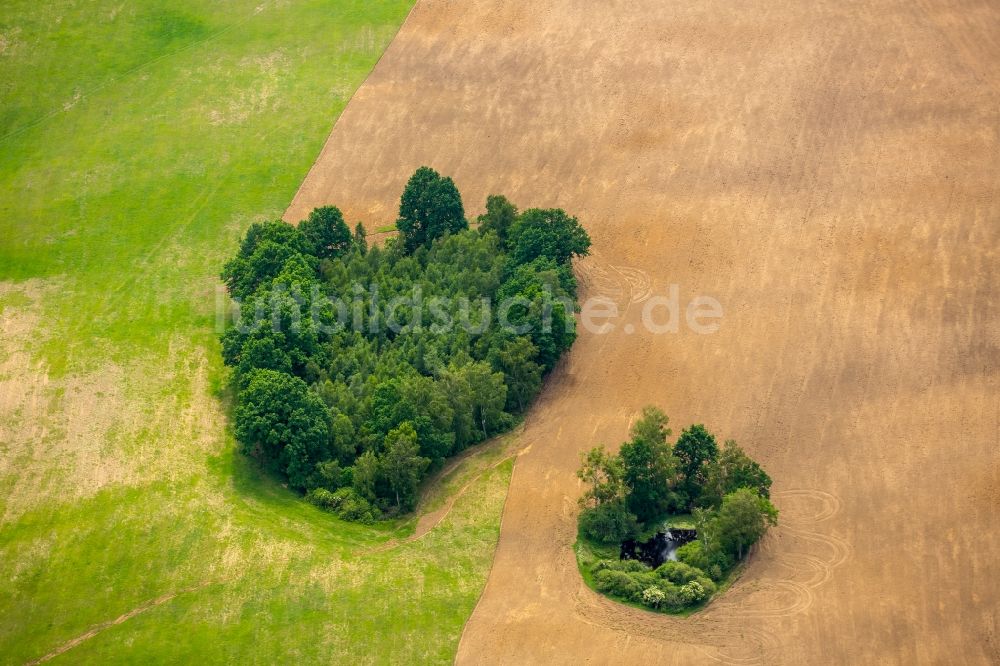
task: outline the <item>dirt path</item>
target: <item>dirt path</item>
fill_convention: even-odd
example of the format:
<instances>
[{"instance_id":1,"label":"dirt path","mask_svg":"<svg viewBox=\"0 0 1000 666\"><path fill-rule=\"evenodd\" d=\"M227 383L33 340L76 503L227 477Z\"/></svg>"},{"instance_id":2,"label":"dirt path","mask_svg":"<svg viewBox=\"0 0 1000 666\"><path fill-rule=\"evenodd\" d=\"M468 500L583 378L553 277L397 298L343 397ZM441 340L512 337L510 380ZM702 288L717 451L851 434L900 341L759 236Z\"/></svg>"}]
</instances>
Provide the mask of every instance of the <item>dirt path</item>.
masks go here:
<instances>
[{"instance_id":1,"label":"dirt path","mask_svg":"<svg viewBox=\"0 0 1000 666\"><path fill-rule=\"evenodd\" d=\"M121 624L144 612L168 602L180 595L198 591L214 583L208 581L178 591L165 594L149 600L112 620L96 625L82 634L68 641L49 653L35 660L28 662L28 666L32 666L48 661L65 653L96 636L107 629Z\"/></svg>"},{"instance_id":2,"label":"dirt path","mask_svg":"<svg viewBox=\"0 0 1000 666\"><path fill-rule=\"evenodd\" d=\"M422 1L345 112L286 217L295 221L316 205L334 202L372 228L393 221L398 194L412 169L425 163L454 176L471 209L480 209L487 193L504 192L521 205L559 205L579 215L594 237L594 256L578 266L584 296L605 295L625 313L612 335L583 335L528 418L492 574L462 639L458 661L521 663L986 663L999 660L996 565L1000 558L1000 275L1000 6L986 1L658 2L603 3L500 1L450 3ZM598 441L619 442L638 409L650 401L664 406L678 427L697 421L739 441L772 472L783 525L758 549L741 580L708 610L682 620L615 606L582 586L573 559L578 452ZM652 335L642 330L642 311L677 283L682 307L696 294L716 297L725 309L721 329L713 335L696 335L682 323L676 334Z\"/></svg>"},{"instance_id":3,"label":"dirt path","mask_svg":"<svg viewBox=\"0 0 1000 666\"><path fill-rule=\"evenodd\" d=\"M366 554L391 550L405 544L413 542L423 538L436 528L448 517L457 501L475 484L486 474L501 465L511 460L515 456L508 456L494 463L489 464L486 468L479 470L477 474L446 500L443 506L433 511L420 515L413 534L401 539L395 539L370 549L359 551L357 555L362 556Z\"/></svg>"}]
</instances>

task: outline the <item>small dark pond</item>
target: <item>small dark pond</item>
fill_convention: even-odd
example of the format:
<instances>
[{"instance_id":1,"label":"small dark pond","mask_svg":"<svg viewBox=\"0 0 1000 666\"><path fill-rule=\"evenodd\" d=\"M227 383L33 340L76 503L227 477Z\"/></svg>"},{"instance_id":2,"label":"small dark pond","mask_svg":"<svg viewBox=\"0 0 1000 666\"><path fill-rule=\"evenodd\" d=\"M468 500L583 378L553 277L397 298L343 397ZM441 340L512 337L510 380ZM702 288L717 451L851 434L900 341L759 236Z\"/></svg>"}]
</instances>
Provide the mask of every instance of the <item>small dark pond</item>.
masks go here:
<instances>
[{"instance_id":1,"label":"small dark pond","mask_svg":"<svg viewBox=\"0 0 1000 666\"><path fill-rule=\"evenodd\" d=\"M676 550L681 546L694 540L697 536L697 531L693 529L670 528L664 531L658 532L650 539L644 542L639 542L635 540L626 540L621 543L620 560L637 560L655 568L667 561L676 560Z\"/></svg>"}]
</instances>

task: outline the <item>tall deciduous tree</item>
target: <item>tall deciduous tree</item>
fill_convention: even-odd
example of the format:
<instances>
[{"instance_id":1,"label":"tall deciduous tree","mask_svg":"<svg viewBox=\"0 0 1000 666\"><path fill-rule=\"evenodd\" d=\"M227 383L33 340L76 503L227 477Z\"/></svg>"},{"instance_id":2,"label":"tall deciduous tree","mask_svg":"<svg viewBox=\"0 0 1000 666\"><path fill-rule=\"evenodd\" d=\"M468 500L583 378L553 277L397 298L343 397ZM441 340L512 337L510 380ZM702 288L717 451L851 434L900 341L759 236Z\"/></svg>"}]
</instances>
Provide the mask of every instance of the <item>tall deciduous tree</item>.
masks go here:
<instances>
[{"instance_id":1,"label":"tall deciduous tree","mask_svg":"<svg viewBox=\"0 0 1000 666\"><path fill-rule=\"evenodd\" d=\"M708 532L714 536L715 544L740 561L748 549L764 535L768 527L777 524L778 511L768 500L750 488L741 488L724 497L721 508L708 527Z\"/></svg>"},{"instance_id":2,"label":"tall deciduous tree","mask_svg":"<svg viewBox=\"0 0 1000 666\"><path fill-rule=\"evenodd\" d=\"M719 506L724 496L740 488L751 488L763 497L768 498L772 480L757 462L752 459L732 440L726 440L716 462L709 466L706 483L702 495L702 503L706 505Z\"/></svg>"},{"instance_id":3,"label":"tall deciduous tree","mask_svg":"<svg viewBox=\"0 0 1000 666\"><path fill-rule=\"evenodd\" d=\"M354 243L361 255L366 255L368 247L366 230L361 222L358 222L355 227L354 232Z\"/></svg>"},{"instance_id":4,"label":"tall deciduous tree","mask_svg":"<svg viewBox=\"0 0 1000 666\"><path fill-rule=\"evenodd\" d=\"M309 253L309 245L298 229L279 220L252 224L244 237L239 253L224 266L222 276L231 296L239 301L253 294L261 285L267 284L279 274L289 260Z\"/></svg>"},{"instance_id":5,"label":"tall deciduous tree","mask_svg":"<svg viewBox=\"0 0 1000 666\"><path fill-rule=\"evenodd\" d=\"M241 392L235 413L236 437L243 452L259 459L263 465L286 474L290 485L302 489L317 463L329 458L329 430L327 409L318 396L311 392L305 382L298 378L279 371L263 369L253 371L245 389Z\"/></svg>"},{"instance_id":6,"label":"tall deciduous tree","mask_svg":"<svg viewBox=\"0 0 1000 666\"><path fill-rule=\"evenodd\" d=\"M680 489L686 496L686 500L690 505L700 496L707 479L709 467L715 460L718 454L718 447L714 436L701 424L696 424L683 431L673 448L674 454L679 462L679 468L682 475Z\"/></svg>"},{"instance_id":7,"label":"tall deciduous tree","mask_svg":"<svg viewBox=\"0 0 1000 666\"><path fill-rule=\"evenodd\" d=\"M507 407L512 411L522 411L539 390L542 380L542 367L534 361L539 351L529 339L522 337L509 337L491 347L489 359L493 366L504 374L507 387Z\"/></svg>"},{"instance_id":8,"label":"tall deciduous tree","mask_svg":"<svg viewBox=\"0 0 1000 666\"><path fill-rule=\"evenodd\" d=\"M375 502L377 498L376 493L376 486L380 470L379 461L373 451L369 450L363 453L356 459L351 471L352 486L360 496L369 502Z\"/></svg>"},{"instance_id":9,"label":"tall deciduous tree","mask_svg":"<svg viewBox=\"0 0 1000 666\"><path fill-rule=\"evenodd\" d=\"M676 475L677 463L666 440L667 432L665 415L658 409L648 408L633 428L633 439L623 444L620 453L624 468L624 481L629 490L626 502L628 508L642 523L663 514L674 502L672 483Z\"/></svg>"},{"instance_id":10,"label":"tall deciduous tree","mask_svg":"<svg viewBox=\"0 0 1000 666\"><path fill-rule=\"evenodd\" d=\"M669 418L660 408L653 406L647 406L642 409L640 417L632 427L631 432L632 438L642 440L659 445L665 445L668 437L672 434L672 430L668 427Z\"/></svg>"},{"instance_id":11,"label":"tall deciduous tree","mask_svg":"<svg viewBox=\"0 0 1000 666\"><path fill-rule=\"evenodd\" d=\"M503 373L495 371L486 362L475 362L467 365L462 368L471 396L471 402L474 418L482 430L484 440L500 429L509 422L505 418L504 407L506 403L507 388L504 382L504 377Z\"/></svg>"},{"instance_id":12,"label":"tall deciduous tree","mask_svg":"<svg viewBox=\"0 0 1000 666\"><path fill-rule=\"evenodd\" d=\"M624 466L620 457L608 452L604 446L600 445L582 454L582 467L577 471L577 475L588 487L581 499L581 503L586 506L599 506L607 502L620 501L624 498L625 493L624 474Z\"/></svg>"},{"instance_id":13,"label":"tall deciduous tree","mask_svg":"<svg viewBox=\"0 0 1000 666\"><path fill-rule=\"evenodd\" d=\"M559 264L568 263L573 257L588 255L591 242L589 237L576 218L568 215L562 209L528 209L520 215L510 231L509 248L513 260L520 264L528 263L540 257L550 258Z\"/></svg>"},{"instance_id":14,"label":"tall deciduous tree","mask_svg":"<svg viewBox=\"0 0 1000 666\"><path fill-rule=\"evenodd\" d=\"M322 206L311 211L307 219L299 223L299 229L309 246L313 255L321 259L340 256L351 247L353 240L351 232L344 220L341 212L336 206Z\"/></svg>"},{"instance_id":15,"label":"tall deciduous tree","mask_svg":"<svg viewBox=\"0 0 1000 666\"><path fill-rule=\"evenodd\" d=\"M418 247L429 245L436 238L468 228L460 195L451 177L442 177L437 171L425 166L419 168L410 178L401 197L397 226L402 237L405 251L412 254Z\"/></svg>"},{"instance_id":16,"label":"tall deciduous tree","mask_svg":"<svg viewBox=\"0 0 1000 666\"><path fill-rule=\"evenodd\" d=\"M518 212L516 206L505 197L501 195L491 195L487 198L486 207L486 212L478 218L480 233L487 233L491 232L496 234L502 248L506 248L509 237L510 231L517 219Z\"/></svg>"},{"instance_id":17,"label":"tall deciduous tree","mask_svg":"<svg viewBox=\"0 0 1000 666\"><path fill-rule=\"evenodd\" d=\"M381 470L395 496L397 510L409 510L413 508L419 483L425 471L430 464L430 460L419 455L420 448L417 439L417 434L412 424L406 421L388 434L385 441L385 451L380 462Z\"/></svg>"}]
</instances>

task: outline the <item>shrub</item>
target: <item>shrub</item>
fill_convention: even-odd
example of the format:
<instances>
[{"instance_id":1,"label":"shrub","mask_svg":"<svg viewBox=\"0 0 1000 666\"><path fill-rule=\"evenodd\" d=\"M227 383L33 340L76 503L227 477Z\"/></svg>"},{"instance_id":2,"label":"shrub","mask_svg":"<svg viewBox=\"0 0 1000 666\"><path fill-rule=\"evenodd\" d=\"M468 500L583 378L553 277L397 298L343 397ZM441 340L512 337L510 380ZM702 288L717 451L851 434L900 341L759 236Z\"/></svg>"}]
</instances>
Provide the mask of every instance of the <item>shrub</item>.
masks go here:
<instances>
[{"instance_id":1,"label":"shrub","mask_svg":"<svg viewBox=\"0 0 1000 666\"><path fill-rule=\"evenodd\" d=\"M695 540L681 546L677 549L676 554L678 561L692 567L706 571L710 565L709 560L704 551L703 545L700 540Z\"/></svg>"},{"instance_id":2,"label":"shrub","mask_svg":"<svg viewBox=\"0 0 1000 666\"><path fill-rule=\"evenodd\" d=\"M636 573L649 572L650 570L648 566L637 560L621 560L617 561L609 561L609 567L615 570L630 573Z\"/></svg>"},{"instance_id":3,"label":"shrub","mask_svg":"<svg viewBox=\"0 0 1000 666\"><path fill-rule=\"evenodd\" d=\"M639 528L635 515L629 512L622 501L617 500L603 503L595 507L584 509L581 513L579 520L580 529L587 538L602 543L617 543L638 536Z\"/></svg>"},{"instance_id":4,"label":"shrub","mask_svg":"<svg viewBox=\"0 0 1000 666\"><path fill-rule=\"evenodd\" d=\"M660 577L677 584L684 584L705 576L701 570L679 561L667 561L655 571Z\"/></svg>"},{"instance_id":5,"label":"shrub","mask_svg":"<svg viewBox=\"0 0 1000 666\"><path fill-rule=\"evenodd\" d=\"M707 598L708 594L702 585L696 581L692 581L678 588L682 600L688 605L692 605L700 602Z\"/></svg>"},{"instance_id":6,"label":"shrub","mask_svg":"<svg viewBox=\"0 0 1000 666\"><path fill-rule=\"evenodd\" d=\"M715 594L718 588L716 584L706 575L703 575L694 581L701 585L705 592L706 598Z\"/></svg>"},{"instance_id":7,"label":"shrub","mask_svg":"<svg viewBox=\"0 0 1000 666\"><path fill-rule=\"evenodd\" d=\"M679 587L665 580L661 580L657 586L665 595L660 607L676 611L684 608L686 604L681 597Z\"/></svg>"},{"instance_id":8,"label":"shrub","mask_svg":"<svg viewBox=\"0 0 1000 666\"><path fill-rule=\"evenodd\" d=\"M656 574L647 568L646 570L638 572L630 572L629 574L631 578L642 586L642 589L652 586L656 586L660 583L660 578L656 576Z\"/></svg>"},{"instance_id":9,"label":"shrub","mask_svg":"<svg viewBox=\"0 0 1000 666\"><path fill-rule=\"evenodd\" d=\"M318 207L298 227L277 221L252 225L222 275L231 296L240 303L241 320L222 335L223 362L234 369L233 384L238 389L234 430L242 452L257 459L265 469L285 477L290 487L304 491L323 488L309 500L344 517L368 520L384 511L398 513L414 509L420 482L448 456L513 426L512 412L526 409L541 387L543 373L551 370L575 338L576 284L570 260L586 253L591 241L575 219L558 210L519 212L502 197L491 197L483 232L468 229L461 197L452 180L424 167L411 177L400 200L398 224L401 237L369 249L360 224L353 235L335 206ZM592 517L592 534L605 541L632 535L635 518L610 506ZM530 326L519 333L500 325L500 311L468 305L507 299L513 300L507 324ZM345 323L331 301L356 300L370 292L370 300ZM332 498L343 487L353 487L355 492Z\"/></svg>"},{"instance_id":10,"label":"shrub","mask_svg":"<svg viewBox=\"0 0 1000 666\"><path fill-rule=\"evenodd\" d=\"M668 562L654 571L640 562L633 560L600 560L591 567L596 587L598 591L653 608L677 611L705 600L715 593L716 585L701 571L681 562Z\"/></svg>"},{"instance_id":11,"label":"shrub","mask_svg":"<svg viewBox=\"0 0 1000 666\"><path fill-rule=\"evenodd\" d=\"M335 513L341 519L366 523L372 523L378 515L378 510L356 492L352 487L339 488L336 492L331 492L323 488L316 488L306 493L306 500L325 510Z\"/></svg>"},{"instance_id":12,"label":"shrub","mask_svg":"<svg viewBox=\"0 0 1000 666\"><path fill-rule=\"evenodd\" d=\"M644 604L653 608L658 608L665 599L665 594L659 587L652 586L645 589L642 593L642 601Z\"/></svg>"},{"instance_id":13,"label":"shrub","mask_svg":"<svg viewBox=\"0 0 1000 666\"><path fill-rule=\"evenodd\" d=\"M310 491L306 495L307 501L323 509L332 511L336 509L337 503L334 497L334 493L321 486Z\"/></svg>"},{"instance_id":14,"label":"shrub","mask_svg":"<svg viewBox=\"0 0 1000 666\"><path fill-rule=\"evenodd\" d=\"M374 507L364 498L357 494L353 488L348 487L337 490L333 495L338 498L339 504L336 512L339 517L345 520L366 523L372 523L379 515L378 509Z\"/></svg>"},{"instance_id":15,"label":"shrub","mask_svg":"<svg viewBox=\"0 0 1000 666\"><path fill-rule=\"evenodd\" d=\"M598 560L591 568L591 573L596 574L601 571L606 570L610 568L611 562L607 560Z\"/></svg>"},{"instance_id":16,"label":"shrub","mask_svg":"<svg viewBox=\"0 0 1000 666\"><path fill-rule=\"evenodd\" d=\"M599 591L628 599L633 599L642 594L643 586L627 573L610 569L606 569L599 572L595 575L595 585Z\"/></svg>"}]
</instances>

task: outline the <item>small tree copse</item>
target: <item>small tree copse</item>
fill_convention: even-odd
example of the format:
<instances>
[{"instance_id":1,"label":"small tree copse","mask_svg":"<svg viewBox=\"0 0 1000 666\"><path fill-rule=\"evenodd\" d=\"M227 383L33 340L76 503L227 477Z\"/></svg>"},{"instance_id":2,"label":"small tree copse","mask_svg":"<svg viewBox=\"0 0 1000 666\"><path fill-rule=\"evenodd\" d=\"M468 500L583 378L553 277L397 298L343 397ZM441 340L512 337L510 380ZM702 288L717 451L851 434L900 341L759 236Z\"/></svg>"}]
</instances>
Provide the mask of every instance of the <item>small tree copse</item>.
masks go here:
<instances>
[{"instance_id":1,"label":"small tree copse","mask_svg":"<svg viewBox=\"0 0 1000 666\"><path fill-rule=\"evenodd\" d=\"M279 221L251 224L236 256L226 264L222 274L231 296L241 303L239 323L222 336L223 361L232 368L237 390L237 426L242 448L286 479L291 487L307 491L310 500L343 516L376 517L385 511L405 511L416 505L416 488L428 469L465 448L509 428L540 389L543 373L552 368L574 339L575 283L566 252L549 252L523 267L505 245L521 217L512 203L499 196L489 198L483 231L469 231L459 194L452 180L424 166L412 175L400 200L400 239L369 247L361 223L352 232L335 206L317 208L297 227ZM585 234L555 215L544 236L551 247L579 248L590 243ZM474 304L520 296L523 307L513 314L513 327L488 306L475 313ZM283 378L287 391L263 392L260 377ZM283 401L305 401L303 409L279 409ZM514 330L527 322L530 332ZM562 264L547 254L567 258Z\"/></svg>"},{"instance_id":2,"label":"small tree copse","mask_svg":"<svg viewBox=\"0 0 1000 666\"><path fill-rule=\"evenodd\" d=\"M653 572L643 561L598 560L591 568L597 590L653 607L676 611L696 606L715 594L719 582L777 520L777 511L767 498L771 478L731 440L726 442L720 456L713 436L700 424L683 430L676 444L671 445L668 416L655 407L646 407L630 431L631 440L623 443L617 456L600 445L584 453L577 475L586 485L579 520L580 538L593 543L608 544L634 539L645 530L659 528L667 514L692 505L692 517L696 525L698 538L676 549L677 561L665 561ZM664 595L651 593L650 582ZM642 558L650 556L644 543Z\"/></svg>"}]
</instances>

